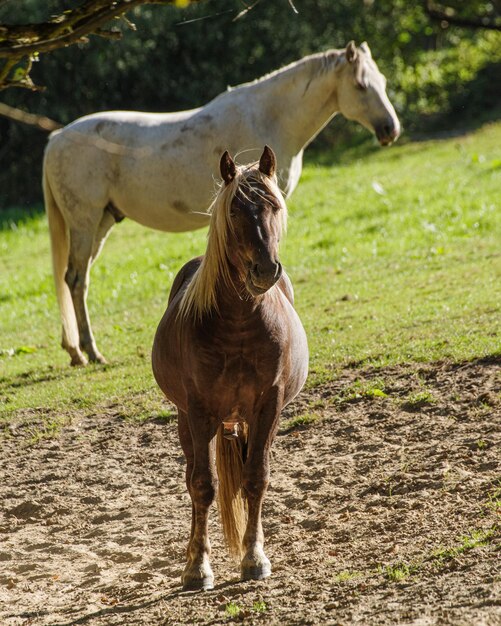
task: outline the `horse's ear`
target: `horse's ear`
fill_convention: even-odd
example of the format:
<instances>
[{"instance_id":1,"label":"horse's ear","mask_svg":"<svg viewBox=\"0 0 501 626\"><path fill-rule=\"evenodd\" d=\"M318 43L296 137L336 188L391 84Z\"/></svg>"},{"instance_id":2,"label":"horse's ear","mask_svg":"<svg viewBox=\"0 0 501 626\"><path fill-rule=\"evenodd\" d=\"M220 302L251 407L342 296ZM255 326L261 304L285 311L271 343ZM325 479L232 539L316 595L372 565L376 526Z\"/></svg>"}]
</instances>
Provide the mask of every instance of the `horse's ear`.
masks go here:
<instances>
[{"instance_id":1,"label":"horse's ear","mask_svg":"<svg viewBox=\"0 0 501 626\"><path fill-rule=\"evenodd\" d=\"M236 166L228 151L225 151L221 158L220 163L220 172L223 179L226 185L230 184L234 179L236 175Z\"/></svg>"},{"instance_id":2,"label":"horse's ear","mask_svg":"<svg viewBox=\"0 0 501 626\"><path fill-rule=\"evenodd\" d=\"M274 152L269 146L265 145L264 149L259 162L259 171L269 177L271 177L275 174L276 168L276 157Z\"/></svg>"},{"instance_id":3,"label":"horse's ear","mask_svg":"<svg viewBox=\"0 0 501 626\"><path fill-rule=\"evenodd\" d=\"M360 48L365 54L371 58L372 58L371 51L366 41L365 41L360 44Z\"/></svg>"},{"instance_id":4,"label":"horse's ear","mask_svg":"<svg viewBox=\"0 0 501 626\"><path fill-rule=\"evenodd\" d=\"M346 48L345 53L346 60L351 63L355 61L357 57L357 50L355 42L352 40L347 44Z\"/></svg>"}]
</instances>

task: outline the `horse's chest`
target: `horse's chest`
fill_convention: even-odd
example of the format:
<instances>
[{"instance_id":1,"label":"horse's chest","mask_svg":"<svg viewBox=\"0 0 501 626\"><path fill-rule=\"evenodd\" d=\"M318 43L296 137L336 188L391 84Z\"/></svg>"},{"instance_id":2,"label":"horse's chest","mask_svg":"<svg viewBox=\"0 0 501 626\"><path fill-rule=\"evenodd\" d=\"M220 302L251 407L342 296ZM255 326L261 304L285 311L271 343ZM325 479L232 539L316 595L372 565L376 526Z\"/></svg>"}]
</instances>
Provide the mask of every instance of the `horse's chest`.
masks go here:
<instances>
[{"instance_id":1,"label":"horse's chest","mask_svg":"<svg viewBox=\"0 0 501 626\"><path fill-rule=\"evenodd\" d=\"M253 405L264 390L272 386L281 367L282 354L279 342L267 333L265 337L260 329L250 327L232 335L215 333L201 338L198 343L198 354L199 364L197 368L198 382L210 388L214 404L221 407L220 411L232 410L237 406L243 407Z\"/></svg>"},{"instance_id":2,"label":"horse's chest","mask_svg":"<svg viewBox=\"0 0 501 626\"><path fill-rule=\"evenodd\" d=\"M271 340L264 342L259 340L259 336L251 336L239 340L234 338L228 339L213 337L209 343L200 342L198 347L201 367L207 376L211 377L214 383L219 379L226 384L236 381L242 382L248 379L259 379L276 370L280 357L280 348L278 344Z\"/></svg>"}]
</instances>

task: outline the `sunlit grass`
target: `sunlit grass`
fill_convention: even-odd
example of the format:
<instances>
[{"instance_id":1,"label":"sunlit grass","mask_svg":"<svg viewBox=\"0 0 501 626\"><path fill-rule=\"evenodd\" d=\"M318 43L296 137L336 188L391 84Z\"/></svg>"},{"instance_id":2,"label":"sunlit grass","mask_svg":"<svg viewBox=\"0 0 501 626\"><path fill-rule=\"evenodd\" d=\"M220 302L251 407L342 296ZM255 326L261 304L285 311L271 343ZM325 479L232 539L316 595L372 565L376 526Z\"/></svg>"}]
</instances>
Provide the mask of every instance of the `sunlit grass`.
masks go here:
<instances>
[{"instance_id":1,"label":"sunlit grass","mask_svg":"<svg viewBox=\"0 0 501 626\"><path fill-rule=\"evenodd\" d=\"M333 166L327 153L322 158L322 165L307 164L300 184L289 204L289 231L280 256L295 286L297 308L308 333L311 356L310 387L333 378L341 367L369 364L384 365L410 361L466 360L500 353L501 251L501 222L499 202L501 183L501 124L491 124L470 135L443 140L413 143L370 152L349 151ZM150 351L157 324L163 312L174 275L186 260L204 252L206 231L170 235L149 230L127 220L116 226L92 272L89 306L97 343L111 365L74 369L68 367L68 357L59 346L60 328L51 272L49 242L45 217L41 213L20 221L15 210L4 220L0 238L0 397L2 416L22 418L28 412L50 410L53 419L66 419L75 411L95 412L113 404L123 416L140 419L166 411L150 371Z\"/></svg>"}]
</instances>

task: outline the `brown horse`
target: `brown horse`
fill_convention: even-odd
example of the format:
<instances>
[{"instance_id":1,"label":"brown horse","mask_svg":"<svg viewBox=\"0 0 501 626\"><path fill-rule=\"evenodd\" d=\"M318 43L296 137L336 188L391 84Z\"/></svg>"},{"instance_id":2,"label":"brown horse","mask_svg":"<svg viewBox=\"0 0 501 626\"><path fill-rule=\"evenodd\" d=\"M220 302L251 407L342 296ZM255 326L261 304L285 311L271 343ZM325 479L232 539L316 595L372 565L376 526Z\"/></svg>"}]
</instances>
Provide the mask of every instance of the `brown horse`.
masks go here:
<instances>
[{"instance_id":1,"label":"brown horse","mask_svg":"<svg viewBox=\"0 0 501 626\"><path fill-rule=\"evenodd\" d=\"M179 436L186 459L186 482L192 501L192 528L182 580L184 589L209 589L213 587L213 573L209 562L208 513L216 494L225 538L231 553L241 559L242 579L263 579L271 574L271 565L263 550L264 539L261 520L262 501L269 481L269 455L282 408L298 394L307 378L308 350L304 329L293 307L292 286L278 259L278 245L288 212L275 178L276 163L273 151L266 146L258 164L238 168L226 151L222 156L220 166L223 183L212 206L206 254L187 263L174 279L167 309L158 327L153 346L152 362L155 378L168 399L177 404Z\"/></svg>"}]
</instances>

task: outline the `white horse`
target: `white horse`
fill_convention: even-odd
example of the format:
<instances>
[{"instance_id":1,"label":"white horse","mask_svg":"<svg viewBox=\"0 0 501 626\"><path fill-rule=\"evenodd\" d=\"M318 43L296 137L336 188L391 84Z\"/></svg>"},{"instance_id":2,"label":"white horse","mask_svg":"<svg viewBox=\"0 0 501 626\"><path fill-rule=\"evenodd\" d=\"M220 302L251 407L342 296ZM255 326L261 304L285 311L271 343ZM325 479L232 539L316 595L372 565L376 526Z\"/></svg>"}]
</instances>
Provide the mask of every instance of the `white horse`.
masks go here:
<instances>
[{"instance_id":1,"label":"white horse","mask_svg":"<svg viewBox=\"0 0 501 626\"><path fill-rule=\"evenodd\" d=\"M206 210L214 193L213 178L217 176L219 160L225 150L239 155L244 164L255 161L263 144L271 145L282 168L278 173L279 184L288 197L295 188L301 175L303 150L337 112L358 122L375 133L381 145L391 144L400 134L399 121L385 91L386 81L372 58L368 45L364 43L358 48L351 41L345 49L310 55L253 82L229 89L201 108L173 113L150 113L117 111L97 113L79 119L51 135L44 157L43 186L51 238L54 276L63 325L62 346L70 353L72 366L87 363L83 350L91 361L105 362L95 343L86 304L90 269L114 223L128 217L146 226L165 231L187 231L205 226L210 222Z\"/></svg>"}]
</instances>

